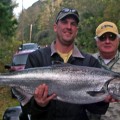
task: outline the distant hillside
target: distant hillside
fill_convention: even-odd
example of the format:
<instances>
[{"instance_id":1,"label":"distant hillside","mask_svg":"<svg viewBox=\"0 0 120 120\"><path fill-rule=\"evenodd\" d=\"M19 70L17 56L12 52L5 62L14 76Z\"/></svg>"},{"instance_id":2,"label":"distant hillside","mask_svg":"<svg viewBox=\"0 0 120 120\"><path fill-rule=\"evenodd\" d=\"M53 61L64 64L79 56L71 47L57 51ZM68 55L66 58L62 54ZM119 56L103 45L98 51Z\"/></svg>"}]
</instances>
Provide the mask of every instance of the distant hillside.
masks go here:
<instances>
[{"instance_id":1,"label":"distant hillside","mask_svg":"<svg viewBox=\"0 0 120 120\"><path fill-rule=\"evenodd\" d=\"M37 18L39 15L41 7L44 3L44 1L38 1L36 2L31 6L27 9L25 11L26 16L27 14L27 18L28 18L30 23L34 23ZM30 19L29 20L29 18L30 18Z\"/></svg>"},{"instance_id":2,"label":"distant hillside","mask_svg":"<svg viewBox=\"0 0 120 120\"><path fill-rule=\"evenodd\" d=\"M62 0L53 0L51 3L51 0L40 0L36 2L31 6L27 9L22 11L24 12L22 13L21 14L19 18L19 24L17 34L17 39L19 40L23 40L23 39L28 42L29 42L30 34L30 27L32 24L32 41L37 42L41 42L41 41L40 40L44 38L44 39L49 38L49 36L51 29L52 25L54 21L53 17L57 11L56 10L60 4ZM41 43L45 44L43 43L44 41Z\"/></svg>"}]
</instances>

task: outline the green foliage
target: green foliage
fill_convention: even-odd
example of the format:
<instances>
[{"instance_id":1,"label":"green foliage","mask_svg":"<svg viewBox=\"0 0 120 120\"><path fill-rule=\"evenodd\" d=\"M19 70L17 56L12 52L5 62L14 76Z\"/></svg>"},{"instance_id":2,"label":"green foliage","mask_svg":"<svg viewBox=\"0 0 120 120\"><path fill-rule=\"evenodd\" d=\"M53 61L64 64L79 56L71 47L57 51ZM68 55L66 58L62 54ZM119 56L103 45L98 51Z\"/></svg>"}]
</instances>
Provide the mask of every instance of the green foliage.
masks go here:
<instances>
[{"instance_id":1,"label":"green foliage","mask_svg":"<svg viewBox=\"0 0 120 120\"><path fill-rule=\"evenodd\" d=\"M0 110L0 120L3 120L3 115L6 109L8 109L10 107L18 106L19 104L18 100L17 99L13 99L11 96L11 91L10 87L1 87L0 85L0 107L1 105Z\"/></svg>"},{"instance_id":2,"label":"green foliage","mask_svg":"<svg viewBox=\"0 0 120 120\"><path fill-rule=\"evenodd\" d=\"M59 0L59 5L51 2L50 1L43 5L41 9L40 8L40 13L37 19L36 26L37 26L36 33L34 38L40 43L38 44L45 44L47 40L47 43L50 43L51 39L53 42L54 38L54 35L52 30L52 26L54 22L55 16L59 10L60 9L64 7L74 8L77 9L80 15L80 19L78 36L76 41L79 48L88 52L96 52L96 47L94 39L95 34L95 30L96 28L101 22L109 20L107 21L110 21L115 22L118 26L119 28L120 24L120 15L118 14L120 10L119 4L120 0L114 1L116 0L88 0L69 0L65 1L63 0L60 2ZM47 33L47 34L44 33L48 32ZM53 9L54 7L54 11ZM48 31L49 29L49 33ZM47 17L48 16L50 17Z\"/></svg>"},{"instance_id":3,"label":"green foliage","mask_svg":"<svg viewBox=\"0 0 120 120\"><path fill-rule=\"evenodd\" d=\"M18 48L18 47L21 43L21 42L14 39L12 40L10 40L6 42L7 41L1 41L0 48L0 72L4 72L4 70L5 72L4 65L10 63L12 59L13 54L15 53Z\"/></svg>"},{"instance_id":4,"label":"green foliage","mask_svg":"<svg viewBox=\"0 0 120 120\"><path fill-rule=\"evenodd\" d=\"M1 0L0 3L0 34L1 40L7 39L6 40L14 35L16 29L17 21L14 17L13 14L13 10L15 6L14 3L13 5L11 0Z\"/></svg>"},{"instance_id":5,"label":"green foliage","mask_svg":"<svg viewBox=\"0 0 120 120\"><path fill-rule=\"evenodd\" d=\"M118 14L120 10L119 4L120 0L115 1L115 0L83 0L77 0L74 2L71 0L67 0L69 1L63 1L65 2L61 5L65 6L70 7L68 6L75 8L79 11L80 17L79 29L77 41L77 44L79 48L88 52L96 52L96 47L94 39L96 27L102 22L105 21L111 21L117 24L119 29L120 27L120 14Z\"/></svg>"},{"instance_id":6,"label":"green foliage","mask_svg":"<svg viewBox=\"0 0 120 120\"><path fill-rule=\"evenodd\" d=\"M40 1L40 0L35 3L29 8L26 11L24 8L20 15L18 21L18 26L17 31L15 31L16 27L16 20L13 15L13 10L16 4L14 4L9 0L1 0L0 3L0 10L1 14L0 21L0 43L1 41L0 48L0 58L1 64L4 64L9 62L10 61L13 54L17 48L19 44L24 42L36 42L39 44L45 46L43 45L50 44L54 39L55 41L55 35L53 30L53 26L55 18L56 15L61 8L65 7L74 8L78 10L80 17L80 22L78 26L79 27L78 36L76 40L77 46L84 51L90 52L96 52L96 47L94 38L95 34L96 27L102 22L105 21L111 21L117 24L117 25L120 31L120 13L119 15L120 8L119 6L120 0L52 0ZM30 40L30 25L32 24L32 37L31 41Z\"/></svg>"}]
</instances>

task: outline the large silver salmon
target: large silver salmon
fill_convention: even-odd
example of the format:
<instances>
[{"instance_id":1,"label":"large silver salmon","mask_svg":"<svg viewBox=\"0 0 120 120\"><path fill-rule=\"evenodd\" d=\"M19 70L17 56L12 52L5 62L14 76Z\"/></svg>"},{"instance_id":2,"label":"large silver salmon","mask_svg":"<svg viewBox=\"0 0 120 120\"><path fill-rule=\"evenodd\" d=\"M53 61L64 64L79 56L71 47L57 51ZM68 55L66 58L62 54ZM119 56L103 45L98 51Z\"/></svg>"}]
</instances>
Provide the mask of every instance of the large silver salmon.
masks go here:
<instances>
[{"instance_id":1,"label":"large silver salmon","mask_svg":"<svg viewBox=\"0 0 120 120\"><path fill-rule=\"evenodd\" d=\"M1 74L0 77L0 85L5 85L13 87L13 91L22 105L25 105L30 99L34 93L36 87L44 83L48 85L49 87L49 94L56 93L57 95L56 99L66 102L70 103L81 104L86 104L98 102L104 100L108 94L112 95L115 99L120 99L120 75L116 73L105 70L98 68L80 66L64 64L60 65L56 65L45 67L39 67L27 69L21 71L8 74Z\"/></svg>"}]
</instances>

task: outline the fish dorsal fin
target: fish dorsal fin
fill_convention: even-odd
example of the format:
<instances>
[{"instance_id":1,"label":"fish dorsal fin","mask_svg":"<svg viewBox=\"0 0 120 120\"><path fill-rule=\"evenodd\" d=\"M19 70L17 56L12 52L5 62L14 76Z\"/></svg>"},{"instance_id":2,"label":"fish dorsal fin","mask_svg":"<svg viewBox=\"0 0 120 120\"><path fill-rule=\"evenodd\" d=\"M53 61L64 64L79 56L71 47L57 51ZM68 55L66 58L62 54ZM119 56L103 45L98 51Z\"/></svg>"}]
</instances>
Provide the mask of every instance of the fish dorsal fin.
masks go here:
<instances>
[{"instance_id":1,"label":"fish dorsal fin","mask_svg":"<svg viewBox=\"0 0 120 120\"><path fill-rule=\"evenodd\" d=\"M18 100L21 104L23 106L28 103L32 96L31 94L27 93L22 89L19 87L12 87L12 91L15 96L16 96Z\"/></svg>"}]
</instances>

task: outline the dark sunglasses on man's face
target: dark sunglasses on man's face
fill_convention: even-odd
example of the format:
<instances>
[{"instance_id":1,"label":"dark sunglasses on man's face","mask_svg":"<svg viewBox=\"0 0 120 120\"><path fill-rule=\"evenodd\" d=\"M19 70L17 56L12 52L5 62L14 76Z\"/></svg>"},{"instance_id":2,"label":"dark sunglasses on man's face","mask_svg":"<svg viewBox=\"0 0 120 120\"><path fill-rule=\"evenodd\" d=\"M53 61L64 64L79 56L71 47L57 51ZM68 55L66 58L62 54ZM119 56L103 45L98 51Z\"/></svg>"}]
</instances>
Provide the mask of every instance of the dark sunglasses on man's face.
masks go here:
<instances>
[{"instance_id":1,"label":"dark sunglasses on man's face","mask_svg":"<svg viewBox=\"0 0 120 120\"><path fill-rule=\"evenodd\" d=\"M115 41L117 37L117 35L112 33L108 33L110 34L103 34L102 36L98 37L98 40L102 42L108 39L111 41Z\"/></svg>"}]
</instances>

